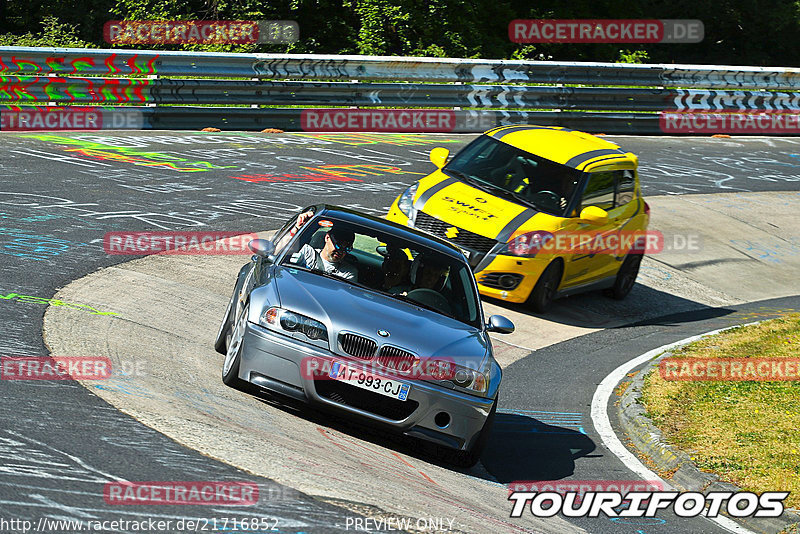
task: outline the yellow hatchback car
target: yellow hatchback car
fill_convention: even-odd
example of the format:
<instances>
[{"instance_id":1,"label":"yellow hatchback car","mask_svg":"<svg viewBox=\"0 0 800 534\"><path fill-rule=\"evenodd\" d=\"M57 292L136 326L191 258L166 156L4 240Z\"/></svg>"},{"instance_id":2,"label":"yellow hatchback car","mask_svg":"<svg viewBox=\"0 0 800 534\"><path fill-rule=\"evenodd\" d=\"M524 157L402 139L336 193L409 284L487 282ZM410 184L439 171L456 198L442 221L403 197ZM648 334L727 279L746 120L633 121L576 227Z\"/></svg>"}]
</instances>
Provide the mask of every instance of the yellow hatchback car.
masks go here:
<instances>
[{"instance_id":1,"label":"yellow hatchback car","mask_svg":"<svg viewBox=\"0 0 800 534\"><path fill-rule=\"evenodd\" d=\"M603 289L612 297L622 300L633 287L648 238L649 207L640 194L637 157L613 143L589 134L558 127L522 125L500 127L487 131L460 151L448 162L449 150L435 147L429 157L438 169L412 185L394 201L387 216L389 220L410 226L448 240L461 248L469 260L476 277L481 294L516 303L526 302L536 311L545 312L555 298L580 292Z\"/></svg>"}]
</instances>

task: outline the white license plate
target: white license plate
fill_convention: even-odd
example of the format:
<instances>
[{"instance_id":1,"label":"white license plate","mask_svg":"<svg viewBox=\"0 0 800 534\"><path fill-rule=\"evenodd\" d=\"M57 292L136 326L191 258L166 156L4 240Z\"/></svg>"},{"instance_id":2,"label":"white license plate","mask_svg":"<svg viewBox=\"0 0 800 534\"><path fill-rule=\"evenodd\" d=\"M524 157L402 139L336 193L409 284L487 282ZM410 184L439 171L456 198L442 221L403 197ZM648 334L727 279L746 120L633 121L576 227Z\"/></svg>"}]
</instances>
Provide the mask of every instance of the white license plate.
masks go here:
<instances>
[{"instance_id":1,"label":"white license plate","mask_svg":"<svg viewBox=\"0 0 800 534\"><path fill-rule=\"evenodd\" d=\"M406 401L410 390L410 385L396 380L388 379L373 374L365 370L354 367L348 366L339 362L334 362L331 367L329 378L341 381L366 390L403 401Z\"/></svg>"}]
</instances>

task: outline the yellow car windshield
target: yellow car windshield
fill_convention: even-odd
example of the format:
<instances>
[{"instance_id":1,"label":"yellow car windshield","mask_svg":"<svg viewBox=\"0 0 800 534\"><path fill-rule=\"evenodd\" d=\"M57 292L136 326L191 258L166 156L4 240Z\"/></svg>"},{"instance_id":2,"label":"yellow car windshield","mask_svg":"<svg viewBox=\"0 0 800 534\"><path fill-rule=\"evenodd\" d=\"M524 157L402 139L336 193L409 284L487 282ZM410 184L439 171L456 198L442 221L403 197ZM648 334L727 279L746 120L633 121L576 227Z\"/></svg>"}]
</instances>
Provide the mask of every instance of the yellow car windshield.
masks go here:
<instances>
[{"instance_id":1,"label":"yellow car windshield","mask_svg":"<svg viewBox=\"0 0 800 534\"><path fill-rule=\"evenodd\" d=\"M545 212L556 215L563 215L581 178L580 171L535 155L487 136L481 136L459 152L443 170L476 186L513 199Z\"/></svg>"}]
</instances>

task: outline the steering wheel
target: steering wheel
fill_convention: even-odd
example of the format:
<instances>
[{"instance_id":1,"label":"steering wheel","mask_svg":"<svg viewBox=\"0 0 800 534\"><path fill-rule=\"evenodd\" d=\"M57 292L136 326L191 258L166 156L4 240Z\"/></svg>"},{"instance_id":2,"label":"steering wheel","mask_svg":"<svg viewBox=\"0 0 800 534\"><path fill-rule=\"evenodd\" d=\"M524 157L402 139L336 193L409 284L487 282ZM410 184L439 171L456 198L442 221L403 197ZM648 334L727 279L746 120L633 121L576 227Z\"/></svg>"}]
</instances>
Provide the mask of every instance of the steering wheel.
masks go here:
<instances>
[{"instance_id":1,"label":"steering wheel","mask_svg":"<svg viewBox=\"0 0 800 534\"><path fill-rule=\"evenodd\" d=\"M531 201L538 204L548 207L551 207L555 210L563 209L565 206L562 205L563 198L558 194L552 191L547 190L543 191L538 191L531 196Z\"/></svg>"},{"instance_id":2,"label":"steering wheel","mask_svg":"<svg viewBox=\"0 0 800 534\"><path fill-rule=\"evenodd\" d=\"M411 299L436 309L448 315L452 315L452 309L446 298L437 291L426 288L419 288L408 292L407 296Z\"/></svg>"}]
</instances>

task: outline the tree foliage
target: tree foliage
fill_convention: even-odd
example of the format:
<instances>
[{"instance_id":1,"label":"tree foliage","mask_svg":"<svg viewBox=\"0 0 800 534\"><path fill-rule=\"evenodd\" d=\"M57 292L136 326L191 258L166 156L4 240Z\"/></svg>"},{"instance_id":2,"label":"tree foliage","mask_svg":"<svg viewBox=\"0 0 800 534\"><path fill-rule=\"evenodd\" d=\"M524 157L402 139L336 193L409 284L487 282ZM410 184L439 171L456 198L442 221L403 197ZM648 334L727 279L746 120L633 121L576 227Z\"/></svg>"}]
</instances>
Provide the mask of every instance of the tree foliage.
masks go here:
<instances>
[{"instance_id":1,"label":"tree foliage","mask_svg":"<svg viewBox=\"0 0 800 534\"><path fill-rule=\"evenodd\" d=\"M288 45L145 45L150 48L337 54L353 54L582 61L603 61L800 66L800 0L683 0L641 0L637 2L614 0L539 0L534 3L527 0L333 0L68 0L57 2L41 0L0 0L0 37L2 44L103 46L102 27L107 20L190 19L249 20L282 19L296 20L300 26L300 42ZM700 19L705 25L705 41L693 44L519 44L509 41L508 26L512 19Z\"/></svg>"}]
</instances>

